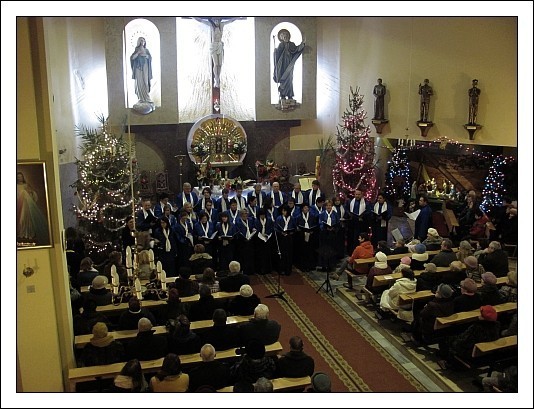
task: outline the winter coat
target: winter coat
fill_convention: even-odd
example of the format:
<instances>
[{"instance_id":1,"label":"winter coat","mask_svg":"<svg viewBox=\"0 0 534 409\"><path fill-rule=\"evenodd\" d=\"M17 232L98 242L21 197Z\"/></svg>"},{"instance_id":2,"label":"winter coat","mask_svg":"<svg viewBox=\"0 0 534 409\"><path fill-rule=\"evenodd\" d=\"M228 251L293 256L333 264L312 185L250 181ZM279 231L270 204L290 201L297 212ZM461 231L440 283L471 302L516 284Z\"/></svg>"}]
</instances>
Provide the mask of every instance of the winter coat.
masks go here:
<instances>
[{"instance_id":1,"label":"winter coat","mask_svg":"<svg viewBox=\"0 0 534 409\"><path fill-rule=\"evenodd\" d=\"M380 308L387 310L394 310L396 311L400 308L398 303L400 294L405 294L414 293L416 289L417 280L411 280L408 278L400 278L394 283L392 287L388 289L383 292L380 301Z\"/></svg>"}]
</instances>

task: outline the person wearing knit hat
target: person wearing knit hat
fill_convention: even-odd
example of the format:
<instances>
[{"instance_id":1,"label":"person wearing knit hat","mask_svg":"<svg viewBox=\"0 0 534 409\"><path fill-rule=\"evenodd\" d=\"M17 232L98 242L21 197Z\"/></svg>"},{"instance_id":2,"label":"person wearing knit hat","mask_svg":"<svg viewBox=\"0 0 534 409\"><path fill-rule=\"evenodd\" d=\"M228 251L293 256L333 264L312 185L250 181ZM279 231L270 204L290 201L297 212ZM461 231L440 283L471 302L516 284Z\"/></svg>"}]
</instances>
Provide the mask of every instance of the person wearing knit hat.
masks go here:
<instances>
[{"instance_id":1,"label":"person wearing knit hat","mask_svg":"<svg viewBox=\"0 0 534 409\"><path fill-rule=\"evenodd\" d=\"M108 281L107 277L102 275L97 275L93 280L88 293L84 293L86 298L94 300L97 306L101 306L108 305L112 303L112 294L110 290L106 288Z\"/></svg>"},{"instance_id":2,"label":"person wearing knit hat","mask_svg":"<svg viewBox=\"0 0 534 409\"><path fill-rule=\"evenodd\" d=\"M411 265L411 258L409 256L405 256L401 258L401 264L403 264L409 266Z\"/></svg>"},{"instance_id":3,"label":"person wearing knit hat","mask_svg":"<svg viewBox=\"0 0 534 409\"><path fill-rule=\"evenodd\" d=\"M434 228L429 228L427 232L427 237L422 242L422 244L425 244L427 252L428 251L438 250L440 249L443 238L439 236L439 235L438 231Z\"/></svg>"},{"instance_id":4,"label":"person wearing knit hat","mask_svg":"<svg viewBox=\"0 0 534 409\"><path fill-rule=\"evenodd\" d=\"M89 343L83 349L80 359L84 366L89 366L102 365L124 361L125 353L123 345L119 342L114 340L113 335L109 334L107 325L102 322L97 322L93 327L92 332L93 336L91 338Z\"/></svg>"},{"instance_id":5,"label":"person wearing knit hat","mask_svg":"<svg viewBox=\"0 0 534 409\"><path fill-rule=\"evenodd\" d=\"M433 290L441 281L440 275L436 274L437 268L434 263L424 263L424 270L417 279L417 291L429 290Z\"/></svg>"},{"instance_id":6,"label":"person wearing knit hat","mask_svg":"<svg viewBox=\"0 0 534 409\"><path fill-rule=\"evenodd\" d=\"M131 358L136 358L142 361L157 359L165 356L168 352L168 344L167 337L163 337L155 335L155 331L151 322L148 318L143 317L138 320L138 333L135 339L131 340L126 346L127 355Z\"/></svg>"},{"instance_id":7,"label":"person wearing knit hat","mask_svg":"<svg viewBox=\"0 0 534 409\"><path fill-rule=\"evenodd\" d=\"M491 272L485 272L482 276L482 286L477 290L481 297L482 304L487 305L496 305L502 303L503 301L497 286L497 279L495 275Z\"/></svg>"},{"instance_id":8,"label":"person wearing knit hat","mask_svg":"<svg viewBox=\"0 0 534 409\"><path fill-rule=\"evenodd\" d=\"M465 240L464 240L460 242L458 251L456 254L458 260L462 262L464 262L465 258L466 258L473 255L474 251L474 250L469 241Z\"/></svg>"},{"instance_id":9,"label":"person wearing knit hat","mask_svg":"<svg viewBox=\"0 0 534 409\"><path fill-rule=\"evenodd\" d=\"M449 299L453 295L453 291L451 287L449 285L441 283L437 288L436 293L437 297L445 299Z\"/></svg>"},{"instance_id":10,"label":"person wearing knit hat","mask_svg":"<svg viewBox=\"0 0 534 409\"><path fill-rule=\"evenodd\" d=\"M480 264L475 256L470 256L463 259L466 266L466 273L467 277L472 278L476 282L482 282L481 276L485 271L484 267Z\"/></svg>"},{"instance_id":11,"label":"person wearing knit hat","mask_svg":"<svg viewBox=\"0 0 534 409\"><path fill-rule=\"evenodd\" d=\"M487 321L497 321L498 316L497 312L493 306L489 305L484 305L480 307L480 318Z\"/></svg>"},{"instance_id":12,"label":"person wearing knit hat","mask_svg":"<svg viewBox=\"0 0 534 409\"><path fill-rule=\"evenodd\" d=\"M392 268L388 265L387 260L387 256L382 252L377 252L375 256L376 260L377 260L374 264L369 270L366 281L365 287L373 292L378 291L373 286L374 277L380 275L392 274Z\"/></svg>"},{"instance_id":13,"label":"person wearing knit hat","mask_svg":"<svg viewBox=\"0 0 534 409\"><path fill-rule=\"evenodd\" d=\"M317 392L322 393L331 392L331 381L327 374L321 372L317 372L312 375L311 380L311 387L306 390L309 392Z\"/></svg>"},{"instance_id":14,"label":"person wearing knit hat","mask_svg":"<svg viewBox=\"0 0 534 409\"><path fill-rule=\"evenodd\" d=\"M421 243L417 243L414 248L415 252L411 254L412 261L410 267L413 270L424 270L424 263L428 262L429 257L427 251L425 244Z\"/></svg>"},{"instance_id":15,"label":"person wearing knit hat","mask_svg":"<svg viewBox=\"0 0 534 409\"><path fill-rule=\"evenodd\" d=\"M454 312L473 311L471 310L478 309L482 304L481 298L477 291L477 285L474 280L470 278L466 278L460 282L461 294L454 299Z\"/></svg>"},{"instance_id":16,"label":"person wearing knit hat","mask_svg":"<svg viewBox=\"0 0 534 409\"><path fill-rule=\"evenodd\" d=\"M228 311L233 315L246 316L254 314L254 310L260 303L260 299L253 291L252 287L248 284L243 284L239 290L239 295L230 300L228 307Z\"/></svg>"}]
</instances>

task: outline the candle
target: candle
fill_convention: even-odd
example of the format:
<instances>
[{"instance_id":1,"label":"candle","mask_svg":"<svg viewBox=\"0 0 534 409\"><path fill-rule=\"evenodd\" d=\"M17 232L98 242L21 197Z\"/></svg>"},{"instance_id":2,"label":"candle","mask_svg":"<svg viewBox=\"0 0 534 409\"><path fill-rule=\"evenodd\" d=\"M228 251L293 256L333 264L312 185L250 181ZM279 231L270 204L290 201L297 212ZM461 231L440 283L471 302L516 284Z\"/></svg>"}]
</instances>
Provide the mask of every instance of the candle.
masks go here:
<instances>
[{"instance_id":1,"label":"candle","mask_svg":"<svg viewBox=\"0 0 534 409\"><path fill-rule=\"evenodd\" d=\"M154 258L154 253L152 249L149 249L148 252L149 256L150 268L151 271L155 269Z\"/></svg>"},{"instance_id":2,"label":"candle","mask_svg":"<svg viewBox=\"0 0 534 409\"><path fill-rule=\"evenodd\" d=\"M125 262L126 266L127 269L132 267L132 254L130 246L127 246L126 249L126 258Z\"/></svg>"},{"instance_id":3,"label":"candle","mask_svg":"<svg viewBox=\"0 0 534 409\"><path fill-rule=\"evenodd\" d=\"M116 295L118 294L119 284L119 278L116 270L116 266L112 264L111 269L112 289L114 295Z\"/></svg>"},{"instance_id":4,"label":"candle","mask_svg":"<svg viewBox=\"0 0 534 409\"><path fill-rule=\"evenodd\" d=\"M157 272L160 273L161 273L162 269L162 265L161 261L158 261L156 265Z\"/></svg>"},{"instance_id":5,"label":"candle","mask_svg":"<svg viewBox=\"0 0 534 409\"><path fill-rule=\"evenodd\" d=\"M166 273L163 269L161 272L161 280L162 290L166 290Z\"/></svg>"},{"instance_id":6,"label":"candle","mask_svg":"<svg viewBox=\"0 0 534 409\"><path fill-rule=\"evenodd\" d=\"M139 300L141 300L143 299L141 289L141 284L139 278L137 278L136 277L134 286L135 284L136 295Z\"/></svg>"}]
</instances>

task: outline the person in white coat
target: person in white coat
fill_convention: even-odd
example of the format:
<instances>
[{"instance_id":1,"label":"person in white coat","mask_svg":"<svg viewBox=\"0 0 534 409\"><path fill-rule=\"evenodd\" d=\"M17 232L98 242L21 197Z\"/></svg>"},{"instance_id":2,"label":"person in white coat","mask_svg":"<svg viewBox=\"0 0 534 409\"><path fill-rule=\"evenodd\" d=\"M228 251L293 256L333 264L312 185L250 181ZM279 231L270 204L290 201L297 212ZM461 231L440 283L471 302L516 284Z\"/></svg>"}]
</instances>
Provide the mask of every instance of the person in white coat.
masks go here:
<instances>
[{"instance_id":1,"label":"person in white coat","mask_svg":"<svg viewBox=\"0 0 534 409\"><path fill-rule=\"evenodd\" d=\"M401 294L415 293L416 289L416 285L417 281L412 270L408 268L404 268L402 271L402 277L395 282L392 287L388 289L383 292L380 301L380 308L384 311L393 311L395 312L399 310L399 298Z\"/></svg>"}]
</instances>

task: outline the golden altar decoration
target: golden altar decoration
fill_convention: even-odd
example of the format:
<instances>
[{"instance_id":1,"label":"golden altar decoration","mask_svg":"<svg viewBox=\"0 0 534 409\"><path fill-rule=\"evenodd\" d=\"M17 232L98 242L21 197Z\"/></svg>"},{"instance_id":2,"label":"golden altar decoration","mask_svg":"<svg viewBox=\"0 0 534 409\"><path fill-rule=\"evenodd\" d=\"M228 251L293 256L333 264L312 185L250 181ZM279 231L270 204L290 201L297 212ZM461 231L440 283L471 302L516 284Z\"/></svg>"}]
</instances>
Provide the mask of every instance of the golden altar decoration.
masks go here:
<instances>
[{"instance_id":1,"label":"golden altar decoration","mask_svg":"<svg viewBox=\"0 0 534 409\"><path fill-rule=\"evenodd\" d=\"M247 152L247 136L244 129L238 121L222 114L211 114L200 119L194 124L189 133L187 141L187 148L190 159L197 165L210 164L213 166L237 166L242 164Z\"/></svg>"}]
</instances>

